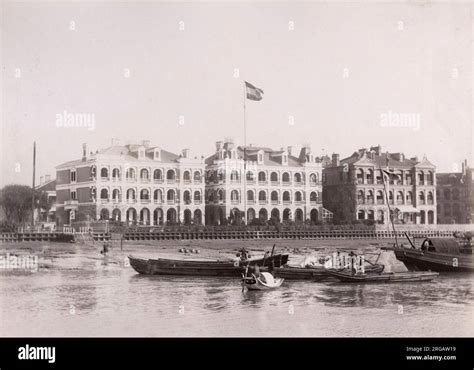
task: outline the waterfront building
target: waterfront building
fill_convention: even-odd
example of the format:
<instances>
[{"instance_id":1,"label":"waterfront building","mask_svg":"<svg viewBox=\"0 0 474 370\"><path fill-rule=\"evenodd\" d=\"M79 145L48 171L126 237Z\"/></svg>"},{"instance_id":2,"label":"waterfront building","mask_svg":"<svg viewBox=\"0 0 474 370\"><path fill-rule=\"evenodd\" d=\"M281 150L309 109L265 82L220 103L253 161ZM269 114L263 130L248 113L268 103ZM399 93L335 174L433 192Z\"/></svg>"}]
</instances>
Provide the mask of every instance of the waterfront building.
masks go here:
<instances>
[{"instance_id":1,"label":"waterfront building","mask_svg":"<svg viewBox=\"0 0 474 370\"><path fill-rule=\"evenodd\" d=\"M202 224L204 217L204 158L191 157L188 149L183 150L180 155L174 154L159 147L153 146L146 140L139 144L123 145L113 139L111 147L87 155L87 147L83 144L83 154L81 159L64 163L56 167L57 216L59 225L69 224L73 221L102 220L111 220L143 225L184 224Z\"/></svg>"},{"instance_id":2,"label":"waterfront building","mask_svg":"<svg viewBox=\"0 0 474 370\"><path fill-rule=\"evenodd\" d=\"M466 160L462 164L461 172L443 173L436 174L437 182L436 194L437 204L437 209L438 223L445 224L450 224L454 223L463 224L469 224L474 222L474 172L472 168L468 167Z\"/></svg>"},{"instance_id":3,"label":"waterfront building","mask_svg":"<svg viewBox=\"0 0 474 370\"><path fill-rule=\"evenodd\" d=\"M316 157L309 146L304 146L298 156L293 155L291 147L274 150L270 148L251 145L247 146L235 146L232 140L227 139L216 143L215 153L206 159L206 224L219 225L229 221L234 224L251 223L258 219L262 222L272 219L276 221L290 220L300 223L307 221L317 223L328 221L332 217L331 213L322 208L322 187L321 182L322 168L321 159Z\"/></svg>"},{"instance_id":4,"label":"waterfront building","mask_svg":"<svg viewBox=\"0 0 474 370\"><path fill-rule=\"evenodd\" d=\"M419 161L417 157L407 159L403 153L383 153L380 145L369 149L361 149L341 161L338 154L333 154L331 163L323 169L323 206L334 213L334 222L339 223L350 223L356 221L372 223L390 223L387 201L391 208L394 222L408 224L436 224L436 199L435 195L436 185L435 167L426 157ZM386 180L386 194L384 190L384 176ZM384 170L390 173L384 175Z\"/></svg>"},{"instance_id":5,"label":"waterfront building","mask_svg":"<svg viewBox=\"0 0 474 370\"><path fill-rule=\"evenodd\" d=\"M44 176L40 176L40 184L35 187L37 194L41 194L46 197L43 204L47 206L45 207L35 209L34 220L35 218L35 225L44 228L54 229L56 224L56 179L51 179L51 175L46 175Z\"/></svg>"}]
</instances>

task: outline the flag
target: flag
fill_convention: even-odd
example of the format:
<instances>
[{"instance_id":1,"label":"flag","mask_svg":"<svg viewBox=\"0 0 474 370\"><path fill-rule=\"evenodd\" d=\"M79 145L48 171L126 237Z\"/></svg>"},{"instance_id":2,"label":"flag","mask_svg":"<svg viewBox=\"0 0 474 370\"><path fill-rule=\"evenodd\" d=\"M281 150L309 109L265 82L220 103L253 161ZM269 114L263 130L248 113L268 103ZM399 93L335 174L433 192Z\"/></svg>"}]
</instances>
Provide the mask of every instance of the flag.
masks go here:
<instances>
[{"instance_id":1,"label":"flag","mask_svg":"<svg viewBox=\"0 0 474 370\"><path fill-rule=\"evenodd\" d=\"M260 89L245 81L246 89L246 95L247 99L251 100L258 101L262 100L264 92Z\"/></svg>"}]
</instances>

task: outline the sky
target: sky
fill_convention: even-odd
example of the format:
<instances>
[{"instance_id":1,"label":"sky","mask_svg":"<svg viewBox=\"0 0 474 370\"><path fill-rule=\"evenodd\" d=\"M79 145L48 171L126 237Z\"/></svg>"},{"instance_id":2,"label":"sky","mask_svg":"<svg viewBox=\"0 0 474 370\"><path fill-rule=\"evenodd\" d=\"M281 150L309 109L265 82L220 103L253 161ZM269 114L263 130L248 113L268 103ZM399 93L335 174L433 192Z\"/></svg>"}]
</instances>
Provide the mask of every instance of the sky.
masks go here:
<instances>
[{"instance_id":1,"label":"sky","mask_svg":"<svg viewBox=\"0 0 474 370\"><path fill-rule=\"evenodd\" d=\"M12 183L31 184L33 140L37 146L36 183L43 174L55 175L55 165L81 157L83 142L91 152L108 146L114 137L127 144L149 139L152 144L176 153L188 147L195 156L208 156L213 153L216 141L231 137L237 145L244 142L244 79L265 91L263 101L246 101L247 143L275 148L310 145L316 155L338 153L344 158L359 149L381 144L383 151L403 152L408 156L427 157L441 173L459 170L462 159L474 164L473 135L473 21L474 5L470 2L407 1L403 2L151 2L63 2L1 2L1 113L0 186ZM89 118L94 126L80 127L79 115ZM61 118L69 114L78 115L66 128Z\"/></svg>"}]
</instances>

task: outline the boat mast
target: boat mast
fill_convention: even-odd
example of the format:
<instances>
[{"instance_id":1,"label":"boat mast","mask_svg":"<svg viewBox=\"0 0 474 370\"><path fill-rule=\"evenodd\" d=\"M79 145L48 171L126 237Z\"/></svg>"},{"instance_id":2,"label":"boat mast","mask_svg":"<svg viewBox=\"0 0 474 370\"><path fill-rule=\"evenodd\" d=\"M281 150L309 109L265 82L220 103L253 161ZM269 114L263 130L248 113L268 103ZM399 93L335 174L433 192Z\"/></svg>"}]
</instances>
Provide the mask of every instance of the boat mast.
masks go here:
<instances>
[{"instance_id":1,"label":"boat mast","mask_svg":"<svg viewBox=\"0 0 474 370\"><path fill-rule=\"evenodd\" d=\"M246 171L247 173L246 166L246 106L247 90L245 80L244 83L244 101L243 105L244 119L244 172L243 176L244 186L244 192L243 196L244 200L244 222L246 226L247 224L247 201L246 180Z\"/></svg>"},{"instance_id":2,"label":"boat mast","mask_svg":"<svg viewBox=\"0 0 474 370\"><path fill-rule=\"evenodd\" d=\"M390 206L389 197L386 184L385 181L385 176L384 171L383 171L381 166L380 165L380 170L382 173L382 177L385 195L389 213L389 217L392 227L395 238L395 243L398 248L398 240L394 224L392 212ZM388 163L387 164L387 172L389 172ZM389 174L387 177L388 177L389 180Z\"/></svg>"},{"instance_id":3,"label":"boat mast","mask_svg":"<svg viewBox=\"0 0 474 370\"><path fill-rule=\"evenodd\" d=\"M34 140L33 151L33 169L32 188L32 205L31 203L32 211L32 215L31 224L32 230L33 232L34 226L34 221L35 201L35 176L36 156L36 143Z\"/></svg>"}]
</instances>

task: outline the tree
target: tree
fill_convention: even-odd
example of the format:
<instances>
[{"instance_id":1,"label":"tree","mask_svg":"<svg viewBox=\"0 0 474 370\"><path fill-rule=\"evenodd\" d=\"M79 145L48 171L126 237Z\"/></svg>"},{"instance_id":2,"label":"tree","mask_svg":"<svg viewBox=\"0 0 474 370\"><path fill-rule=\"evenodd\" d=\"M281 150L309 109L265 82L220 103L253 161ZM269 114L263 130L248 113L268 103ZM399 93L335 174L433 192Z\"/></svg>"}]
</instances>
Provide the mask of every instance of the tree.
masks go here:
<instances>
[{"instance_id":1,"label":"tree","mask_svg":"<svg viewBox=\"0 0 474 370\"><path fill-rule=\"evenodd\" d=\"M15 224L22 225L29 221L31 214L32 190L30 186L13 184L14 185L8 185L0 190L0 205L5 213L6 219Z\"/></svg>"}]
</instances>

